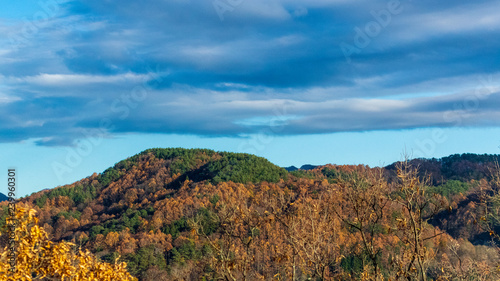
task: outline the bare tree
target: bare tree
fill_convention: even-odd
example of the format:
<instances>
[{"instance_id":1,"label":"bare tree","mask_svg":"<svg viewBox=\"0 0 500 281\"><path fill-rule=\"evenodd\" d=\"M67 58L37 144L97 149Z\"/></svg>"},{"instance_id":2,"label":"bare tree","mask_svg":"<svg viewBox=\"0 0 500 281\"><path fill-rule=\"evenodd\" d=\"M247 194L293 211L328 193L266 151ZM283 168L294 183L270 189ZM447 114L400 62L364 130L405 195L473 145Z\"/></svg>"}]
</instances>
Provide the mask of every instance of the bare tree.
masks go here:
<instances>
[{"instance_id":1,"label":"bare tree","mask_svg":"<svg viewBox=\"0 0 500 281\"><path fill-rule=\"evenodd\" d=\"M383 176L383 169L378 169L376 173L366 170L354 173L349 176L345 179L339 179L338 184L340 188L337 192L337 198L345 198L345 205L334 205L334 211L344 224L360 236L363 252L370 260L373 272L369 274L376 280L384 280L381 271L380 257L383 249L382 246L376 244L376 238L382 235L381 231L382 223L388 209L390 201L388 197L389 190L386 182Z\"/></svg>"},{"instance_id":2,"label":"bare tree","mask_svg":"<svg viewBox=\"0 0 500 281\"><path fill-rule=\"evenodd\" d=\"M405 160L398 163L397 168L397 176L398 180L391 195L391 200L400 206L401 216L397 219L398 223L394 233L405 246L403 251L396 262L399 266L398 277L404 277L410 280L419 280L424 281L428 279L426 274L429 261L433 258L432 253L425 247L424 242L444 233L435 233L426 235L427 220L437 214L443 207L444 202L440 199L438 195L427 192L430 179L428 176L421 178L418 175L418 166L413 166L406 156Z\"/></svg>"}]
</instances>

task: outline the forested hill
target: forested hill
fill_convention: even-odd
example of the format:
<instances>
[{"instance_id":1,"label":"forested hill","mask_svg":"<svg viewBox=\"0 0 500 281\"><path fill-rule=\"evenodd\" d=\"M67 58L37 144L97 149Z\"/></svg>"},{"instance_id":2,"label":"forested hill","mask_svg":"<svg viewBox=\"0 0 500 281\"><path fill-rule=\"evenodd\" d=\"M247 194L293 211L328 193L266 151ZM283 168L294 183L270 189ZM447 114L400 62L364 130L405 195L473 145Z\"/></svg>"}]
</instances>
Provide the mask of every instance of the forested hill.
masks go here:
<instances>
[{"instance_id":1,"label":"forested hill","mask_svg":"<svg viewBox=\"0 0 500 281\"><path fill-rule=\"evenodd\" d=\"M459 278L473 274L486 274L483 269L494 268L499 261L497 249L488 244L498 227L493 216L474 224L474 220L483 216L481 207L491 203L483 199L496 194L498 183L494 176L496 155L454 155L440 159L419 159L378 168L365 166L334 165L314 166L289 172L260 157L254 155L214 151L206 149L157 148L147 150L122 161L104 171L69 185L39 192L22 199L19 204L36 209L39 221L53 241L68 240L94 253L103 260L111 262L118 256L128 264L128 271L141 280L309 280L357 280L377 276L394 279L416 277L423 269L430 278ZM402 164L415 174L401 173ZM425 183L424 174L431 174L433 179ZM492 269L484 280L496 274ZM4 203L2 221L7 214ZM422 267L417 266L418 259L422 259ZM417 215L415 206L422 206ZM475 260L474 264L464 261ZM420 171L413 170L419 165Z\"/></svg>"},{"instance_id":2,"label":"forested hill","mask_svg":"<svg viewBox=\"0 0 500 281\"><path fill-rule=\"evenodd\" d=\"M489 176L489 170L493 167L495 162L500 162L500 155L464 153L466 154L455 154L441 158L433 158L429 159L421 158L411 160L412 165L419 167L420 175L428 174L432 178L434 186L435 185L451 180L458 180L462 181L479 180ZM312 170L323 166L319 165L311 165L307 164L297 168L294 166L286 167L285 169L290 172L300 170ZM385 167L386 170L394 172L399 162L395 162ZM389 177L392 173L388 173Z\"/></svg>"},{"instance_id":3,"label":"forested hill","mask_svg":"<svg viewBox=\"0 0 500 281\"><path fill-rule=\"evenodd\" d=\"M123 203L122 200L128 201L133 200L128 196L124 197L126 193L137 195L132 197L140 201L152 193L168 191L172 192L180 188L185 181L198 182L206 181L207 183L216 184L220 182L231 181L236 183L259 182L263 181L274 182L287 178L287 171L273 164L264 158L248 154L221 152L205 149L184 149L180 148L162 149L149 149L122 161L100 174L95 174L74 184L40 192L29 197L37 206L42 207L48 199L55 198L59 196L66 196L76 205L90 202L96 199L101 199L106 206L110 206L114 203ZM107 187L114 187L125 192L114 192L115 197L109 196Z\"/></svg>"},{"instance_id":4,"label":"forested hill","mask_svg":"<svg viewBox=\"0 0 500 281\"><path fill-rule=\"evenodd\" d=\"M465 153L467 154L456 154L441 158L423 159L414 159L410 162L419 168L421 175L428 174L432 179L434 185L443 183L449 180L457 180L465 182L472 180L478 180L486 178L490 175L490 171L494 166L495 162L500 162L500 155L480 154ZM384 167L388 170L395 171L398 162Z\"/></svg>"}]
</instances>

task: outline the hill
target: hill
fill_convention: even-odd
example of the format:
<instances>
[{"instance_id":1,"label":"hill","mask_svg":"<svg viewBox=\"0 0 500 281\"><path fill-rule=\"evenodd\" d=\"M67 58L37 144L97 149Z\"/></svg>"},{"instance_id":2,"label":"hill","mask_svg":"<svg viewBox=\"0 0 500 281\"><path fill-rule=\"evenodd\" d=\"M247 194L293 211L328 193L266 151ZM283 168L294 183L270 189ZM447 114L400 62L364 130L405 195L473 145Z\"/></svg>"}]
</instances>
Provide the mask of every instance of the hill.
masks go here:
<instances>
[{"instance_id":1,"label":"hill","mask_svg":"<svg viewBox=\"0 0 500 281\"><path fill-rule=\"evenodd\" d=\"M290 172L254 155L214 151L206 149L156 148L144 151L120 162L100 174L96 174L69 185L39 192L22 199L20 204L35 208L40 222L53 241L67 240L89 250L105 261L111 262L119 255L128 265L129 272L143 280L214 280L222 278L232 280L277 279L304 280L308 278L358 280L361 276L416 277L423 271L430 278L457 278L482 272L478 267L463 261L473 260L485 268L493 268L499 259L495 248L490 246L491 236L486 226L498 229L496 224L471 223L481 213L480 204L490 204L480 198L485 189L494 196L495 180L488 171L495 168L494 162L499 156L485 155L454 155L440 159L418 159L403 163L395 163L385 168L371 168L367 166L335 165L312 166ZM405 165L416 174L402 174L401 165ZM431 174L436 179L426 182L424 174ZM414 207L404 209L409 205L422 207L418 213ZM2 222L7 213L4 206ZM420 171L413 170L420 165Z\"/></svg>"},{"instance_id":2,"label":"hill","mask_svg":"<svg viewBox=\"0 0 500 281\"><path fill-rule=\"evenodd\" d=\"M500 162L500 155L491 155L485 154L481 155L469 153L464 154L456 154L441 158L424 159L420 158L411 160L413 165L419 166L421 175L425 174L430 175L433 181L433 185L442 184L449 180L458 180L464 182L473 180L477 181L488 177L490 173L489 170L493 168L495 162ZM397 162L385 167L388 171L395 171Z\"/></svg>"}]
</instances>

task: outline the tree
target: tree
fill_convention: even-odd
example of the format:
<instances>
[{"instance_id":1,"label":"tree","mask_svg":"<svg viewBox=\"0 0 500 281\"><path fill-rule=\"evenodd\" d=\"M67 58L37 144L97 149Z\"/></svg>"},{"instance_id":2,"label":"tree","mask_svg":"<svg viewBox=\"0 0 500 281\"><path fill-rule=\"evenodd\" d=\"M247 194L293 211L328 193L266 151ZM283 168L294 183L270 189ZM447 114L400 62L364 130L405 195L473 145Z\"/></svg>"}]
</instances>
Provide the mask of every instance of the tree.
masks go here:
<instances>
[{"instance_id":1,"label":"tree","mask_svg":"<svg viewBox=\"0 0 500 281\"><path fill-rule=\"evenodd\" d=\"M229 187L226 194L227 198L221 199L212 209L205 212L201 212L193 219L188 222L195 234L204 237L209 244L213 253L212 260L212 264L218 274L228 280L248 280L253 278L249 274L254 255L255 243L259 232L259 228L262 221L259 214L254 211L251 205L247 204L248 192L244 186L237 185ZM210 236L216 229L218 232Z\"/></svg>"},{"instance_id":2,"label":"tree","mask_svg":"<svg viewBox=\"0 0 500 281\"><path fill-rule=\"evenodd\" d=\"M371 270L374 272L364 272L364 274L368 274L376 280L384 280L383 276L381 272L382 267L380 258L382 254L384 246L376 242L384 236L383 226L384 220L387 215L390 205L388 185L383 177L383 170L378 168L377 173L364 170L355 172L347 176L341 177L338 180L339 189L335 198L345 198L346 202L342 205L334 205L334 211L343 222L355 234L359 234L353 240L357 241L361 240L361 246L362 252L359 256L367 256L371 263Z\"/></svg>"},{"instance_id":3,"label":"tree","mask_svg":"<svg viewBox=\"0 0 500 281\"><path fill-rule=\"evenodd\" d=\"M413 166L407 158L403 161L398 163L397 168L397 175L398 181L392 194L392 200L400 206L400 216L397 220L397 226L395 229L395 234L403 244L402 251L395 262L399 267L397 277L404 277L410 280L418 280L423 281L427 280L427 268L429 260L433 258L433 252L424 245L424 242L444 233L440 233L424 237L428 219L439 212L443 206L442 202L437 194L431 194L427 191L429 178L420 178L418 175L418 167Z\"/></svg>"},{"instance_id":4,"label":"tree","mask_svg":"<svg viewBox=\"0 0 500 281\"><path fill-rule=\"evenodd\" d=\"M291 209L291 215L286 217L285 227L288 240L292 246L294 252L298 254L303 268L311 268L312 277L320 278L320 280L331 280L332 277L329 269L335 267L339 262L341 258L341 244L345 241L341 232L341 224L332 210L333 201L334 197L330 194L323 194L316 199L306 198L293 202Z\"/></svg>"},{"instance_id":5,"label":"tree","mask_svg":"<svg viewBox=\"0 0 500 281\"><path fill-rule=\"evenodd\" d=\"M478 204L477 216L475 216L475 222L479 225L482 230L487 232L491 238L491 243L497 252L498 254L495 262L497 263L496 270L493 270L497 278L500 273L500 261L498 257L500 256L500 214L500 166L498 162L495 162L493 166L489 171L490 175L490 181L489 188L483 188L480 185L479 196L480 204Z\"/></svg>"},{"instance_id":6,"label":"tree","mask_svg":"<svg viewBox=\"0 0 500 281\"><path fill-rule=\"evenodd\" d=\"M13 243L6 246L0 256L0 281L15 280L73 280L77 281L90 280L100 281L123 280L137 280L128 273L124 262L118 263L116 258L114 265L98 261L89 251L82 251L80 248L76 253L74 244L67 242L54 243L48 240L47 234L43 228L38 225L38 220L35 216L36 211L32 209L18 208L7 221L6 230L2 234L11 238ZM15 266L11 267L10 261L12 252L9 245L15 248L13 260Z\"/></svg>"}]
</instances>

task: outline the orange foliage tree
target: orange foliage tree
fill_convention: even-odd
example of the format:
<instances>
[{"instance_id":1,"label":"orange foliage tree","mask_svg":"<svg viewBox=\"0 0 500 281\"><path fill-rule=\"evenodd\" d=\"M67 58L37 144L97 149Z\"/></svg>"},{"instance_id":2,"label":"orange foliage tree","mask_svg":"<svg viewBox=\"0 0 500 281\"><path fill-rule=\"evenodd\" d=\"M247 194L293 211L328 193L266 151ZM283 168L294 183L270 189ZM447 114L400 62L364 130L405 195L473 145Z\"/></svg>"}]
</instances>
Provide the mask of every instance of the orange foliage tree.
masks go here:
<instances>
[{"instance_id":1,"label":"orange foliage tree","mask_svg":"<svg viewBox=\"0 0 500 281\"><path fill-rule=\"evenodd\" d=\"M125 280L137 280L126 271L126 264L116 262L112 264L98 261L90 252L78 250L78 252L74 251L75 245L71 243L67 242L54 243L48 240L48 236L45 230L38 225L38 220L35 216L35 209L17 208L16 212L12 214L13 216L7 219L7 229L3 234L9 237L9 243L0 254L0 281L15 280L86 280L98 281Z\"/></svg>"}]
</instances>

